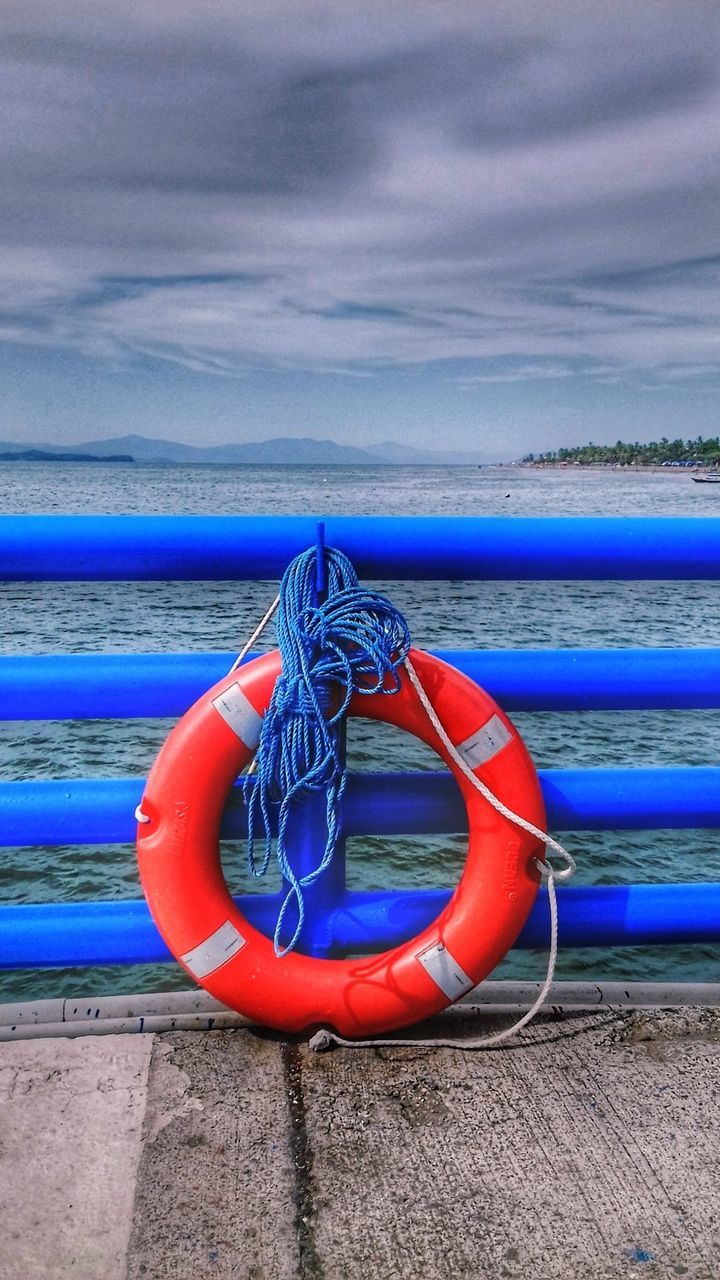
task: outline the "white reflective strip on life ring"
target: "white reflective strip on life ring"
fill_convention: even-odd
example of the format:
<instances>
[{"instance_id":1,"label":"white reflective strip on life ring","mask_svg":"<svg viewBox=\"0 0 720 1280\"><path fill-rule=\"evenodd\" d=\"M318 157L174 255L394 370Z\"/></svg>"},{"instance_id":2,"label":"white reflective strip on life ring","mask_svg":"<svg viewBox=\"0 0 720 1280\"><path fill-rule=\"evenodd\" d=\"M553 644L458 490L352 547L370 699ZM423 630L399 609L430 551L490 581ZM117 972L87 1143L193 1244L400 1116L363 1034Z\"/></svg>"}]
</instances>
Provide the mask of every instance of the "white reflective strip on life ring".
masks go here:
<instances>
[{"instance_id":1,"label":"white reflective strip on life ring","mask_svg":"<svg viewBox=\"0 0 720 1280\"><path fill-rule=\"evenodd\" d=\"M245 946L246 940L231 921L227 921L201 943L179 958L197 980L201 980L214 972L227 962Z\"/></svg>"},{"instance_id":2,"label":"white reflective strip on life ring","mask_svg":"<svg viewBox=\"0 0 720 1280\"><path fill-rule=\"evenodd\" d=\"M492 758L512 741L512 733L496 713L490 720L461 743L456 746L457 751L471 770L475 769Z\"/></svg>"},{"instance_id":3,"label":"white reflective strip on life ring","mask_svg":"<svg viewBox=\"0 0 720 1280\"><path fill-rule=\"evenodd\" d=\"M253 749L258 745L262 723L262 719L243 692L238 683L234 683L212 701L212 705L246 747Z\"/></svg>"},{"instance_id":4,"label":"white reflective strip on life ring","mask_svg":"<svg viewBox=\"0 0 720 1280\"><path fill-rule=\"evenodd\" d=\"M450 1000L455 1000L467 992L475 985L472 979L467 975L447 949L440 942L430 946L418 954L417 959L431 978Z\"/></svg>"}]
</instances>

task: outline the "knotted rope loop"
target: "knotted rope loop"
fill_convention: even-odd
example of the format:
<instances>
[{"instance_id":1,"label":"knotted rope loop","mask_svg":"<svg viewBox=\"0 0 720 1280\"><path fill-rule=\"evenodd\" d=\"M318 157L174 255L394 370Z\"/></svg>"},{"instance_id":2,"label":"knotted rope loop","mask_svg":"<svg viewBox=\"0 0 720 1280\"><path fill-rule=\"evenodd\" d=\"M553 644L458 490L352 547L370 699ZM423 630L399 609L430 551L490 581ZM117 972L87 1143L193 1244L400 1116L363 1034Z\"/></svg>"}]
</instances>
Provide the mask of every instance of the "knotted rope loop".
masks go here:
<instances>
[{"instance_id":1,"label":"knotted rope loop","mask_svg":"<svg viewBox=\"0 0 720 1280\"><path fill-rule=\"evenodd\" d=\"M296 947L305 918L303 891L329 867L341 835L341 803L346 784L346 770L341 747L341 726L353 694L395 693L400 688L400 669L412 644L403 615L383 596L360 586L352 564L344 554L332 548L325 548L327 599L317 601L317 548L312 548L292 560L280 584L276 629L283 666L261 729L254 779L245 778L244 794L248 810L248 866L254 877L266 874L272 855L271 810L278 809L277 864L289 888L281 907L274 935L275 954L282 957ZM297 877L287 855L288 824L293 809L308 793L325 791L327 838L319 863L310 873ZM280 939L290 905L295 904L296 922L292 938L284 947ZM262 825L263 854L259 860L254 852L257 822Z\"/></svg>"},{"instance_id":2,"label":"knotted rope loop","mask_svg":"<svg viewBox=\"0 0 720 1280\"><path fill-rule=\"evenodd\" d=\"M576 873L576 861L569 851L561 847L562 855L566 864L559 868L554 866L547 854L544 860L537 858L532 860L542 879L547 881L552 880L559 883L567 881Z\"/></svg>"}]
</instances>

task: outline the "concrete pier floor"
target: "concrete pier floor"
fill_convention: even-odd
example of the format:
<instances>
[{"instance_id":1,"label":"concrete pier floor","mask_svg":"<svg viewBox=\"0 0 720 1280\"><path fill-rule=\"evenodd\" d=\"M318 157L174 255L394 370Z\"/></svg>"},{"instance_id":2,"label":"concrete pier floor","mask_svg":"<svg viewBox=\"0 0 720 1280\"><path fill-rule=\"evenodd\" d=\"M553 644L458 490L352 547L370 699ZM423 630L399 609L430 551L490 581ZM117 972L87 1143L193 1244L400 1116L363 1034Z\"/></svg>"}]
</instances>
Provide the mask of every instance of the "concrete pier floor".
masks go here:
<instances>
[{"instance_id":1,"label":"concrete pier floor","mask_svg":"<svg viewBox=\"0 0 720 1280\"><path fill-rule=\"evenodd\" d=\"M315 1055L302 1043L247 1029L22 1041L0 1044L0 1280L307 1280L557 1280L632 1280L636 1277L717 1280L720 1275L720 1012L707 1009L641 1012L601 1010L541 1017L513 1045L475 1054L421 1047L339 1050ZM451 1033L461 1033L468 1017L455 1015ZM504 1019L492 1017L482 1027L496 1029Z\"/></svg>"}]
</instances>

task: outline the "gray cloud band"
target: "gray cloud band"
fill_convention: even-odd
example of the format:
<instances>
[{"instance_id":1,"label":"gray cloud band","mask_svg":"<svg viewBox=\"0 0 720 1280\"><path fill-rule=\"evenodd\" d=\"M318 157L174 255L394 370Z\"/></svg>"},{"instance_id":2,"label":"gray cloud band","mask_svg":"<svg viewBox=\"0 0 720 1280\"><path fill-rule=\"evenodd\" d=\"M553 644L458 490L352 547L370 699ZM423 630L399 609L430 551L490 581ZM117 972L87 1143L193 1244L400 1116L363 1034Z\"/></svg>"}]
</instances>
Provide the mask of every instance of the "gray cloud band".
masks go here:
<instances>
[{"instance_id":1,"label":"gray cloud band","mask_svg":"<svg viewBox=\"0 0 720 1280\"><path fill-rule=\"evenodd\" d=\"M639 367L666 376L705 376L717 369L718 259L716 255L720 98L717 12L705 3L416 6L361 4L324 8L236 3L108 6L69 0L67 4L7 5L0 44L0 223L0 337L11 342L63 346L101 355L151 355L220 373L251 367L286 366L370 374L389 365L445 360L478 360L477 379L567 376L580 370L605 379Z\"/></svg>"}]
</instances>

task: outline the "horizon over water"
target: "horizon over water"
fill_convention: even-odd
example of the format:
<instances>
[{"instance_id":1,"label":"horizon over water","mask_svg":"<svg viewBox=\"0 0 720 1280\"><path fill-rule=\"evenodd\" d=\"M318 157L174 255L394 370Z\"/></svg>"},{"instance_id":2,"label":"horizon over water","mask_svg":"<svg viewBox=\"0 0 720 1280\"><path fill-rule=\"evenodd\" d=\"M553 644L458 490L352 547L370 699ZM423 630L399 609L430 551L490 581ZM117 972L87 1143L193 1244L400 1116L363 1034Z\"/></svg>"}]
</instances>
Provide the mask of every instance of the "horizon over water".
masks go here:
<instances>
[{"instance_id":1,"label":"horizon over water","mask_svg":"<svg viewBox=\"0 0 720 1280\"><path fill-rule=\"evenodd\" d=\"M4 514L371 514L541 516L720 516L720 487L693 485L688 474L515 468L8 463L4 468ZM634 582L405 582L376 584L405 612L416 645L431 648L720 646L717 583ZM3 583L0 616L0 651L5 653L238 651L276 591L273 583L220 582L216 583ZM706 711L515 714L515 721L539 768L716 765L720 744L720 712ZM148 770L172 723L165 720L0 723L0 762L4 780L140 776ZM578 860L577 884L720 880L720 831L561 833ZM0 865L0 903L140 898L132 844L125 845L3 850ZM348 881L352 888L448 885L456 882L464 859L465 837L391 838L348 841ZM563 951L558 962L558 978L716 980L720 974L720 947ZM0 973L0 1001L62 994L169 989L189 984L175 965ZM441 762L419 743L385 727L352 721L348 755L352 768L438 768ZM228 879L234 892L265 891L278 883L250 882L238 844L222 846ZM544 955L514 952L495 975L540 979L544 973Z\"/></svg>"}]
</instances>

